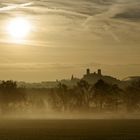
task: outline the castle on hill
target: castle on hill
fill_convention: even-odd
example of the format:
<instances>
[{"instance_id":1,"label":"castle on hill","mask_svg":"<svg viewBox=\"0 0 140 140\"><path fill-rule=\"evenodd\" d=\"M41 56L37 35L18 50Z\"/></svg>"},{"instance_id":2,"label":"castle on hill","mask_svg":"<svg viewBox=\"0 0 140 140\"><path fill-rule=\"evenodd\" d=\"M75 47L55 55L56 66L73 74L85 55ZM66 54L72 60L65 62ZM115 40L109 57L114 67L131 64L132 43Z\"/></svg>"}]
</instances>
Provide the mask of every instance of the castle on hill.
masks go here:
<instances>
[{"instance_id":1,"label":"castle on hill","mask_svg":"<svg viewBox=\"0 0 140 140\"><path fill-rule=\"evenodd\" d=\"M108 83L114 85L112 84L117 84L118 86L123 88L124 87L125 87L130 84L131 84L131 82L140 80L140 76L134 76L128 77L122 80L119 80L111 76L105 75L103 74L101 69L96 70L98 71L91 72L91 71L88 67L88 70L87 68L85 74L83 74L81 78L76 78L76 77L72 75L71 78L72 79L64 79L57 81L59 80L53 81L44 81L40 83L30 83L22 82L22 81L17 83L19 87L34 88L52 88L57 87L58 83L61 82L63 84L67 85L69 87L73 87L77 85L77 84L80 80L84 80L88 82L90 85L94 85L97 81L101 79Z\"/></svg>"},{"instance_id":2,"label":"castle on hill","mask_svg":"<svg viewBox=\"0 0 140 140\"><path fill-rule=\"evenodd\" d=\"M94 73L90 72L90 71L89 67L86 71L86 74L84 74L82 79L86 81L90 84L95 84L97 81L101 79L108 83L112 84L116 84L120 83L120 80L117 79L111 76L104 75L102 74L102 70L100 69L97 70L97 72L92 72Z\"/></svg>"},{"instance_id":3,"label":"castle on hill","mask_svg":"<svg viewBox=\"0 0 140 140\"><path fill-rule=\"evenodd\" d=\"M68 87L72 87L78 84L76 83L80 81L80 80L84 80L88 82L88 83L92 85L96 83L97 81L101 79L110 84L115 84L119 85L121 82L121 81L111 76L104 75L103 76L102 71L103 70L99 69L95 72L91 72L89 68L85 70L87 71L86 72L82 77L81 79L80 77L80 79L73 76L72 74L71 79L72 80L66 80L64 79L60 81L62 84L66 84Z\"/></svg>"}]
</instances>

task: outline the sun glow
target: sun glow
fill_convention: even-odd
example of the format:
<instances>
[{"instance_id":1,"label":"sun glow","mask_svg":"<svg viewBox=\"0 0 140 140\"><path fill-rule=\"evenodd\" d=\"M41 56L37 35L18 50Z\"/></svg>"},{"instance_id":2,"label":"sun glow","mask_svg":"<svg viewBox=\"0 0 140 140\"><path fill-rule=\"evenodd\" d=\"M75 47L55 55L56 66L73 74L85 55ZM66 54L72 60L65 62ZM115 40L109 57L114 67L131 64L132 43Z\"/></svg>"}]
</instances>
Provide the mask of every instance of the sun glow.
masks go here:
<instances>
[{"instance_id":1,"label":"sun glow","mask_svg":"<svg viewBox=\"0 0 140 140\"><path fill-rule=\"evenodd\" d=\"M29 33L31 29L31 25L30 25L29 21L23 18L14 18L16 19L12 19L8 24L7 27L7 31L8 33L12 38L17 40L17 41L21 39L24 39Z\"/></svg>"}]
</instances>

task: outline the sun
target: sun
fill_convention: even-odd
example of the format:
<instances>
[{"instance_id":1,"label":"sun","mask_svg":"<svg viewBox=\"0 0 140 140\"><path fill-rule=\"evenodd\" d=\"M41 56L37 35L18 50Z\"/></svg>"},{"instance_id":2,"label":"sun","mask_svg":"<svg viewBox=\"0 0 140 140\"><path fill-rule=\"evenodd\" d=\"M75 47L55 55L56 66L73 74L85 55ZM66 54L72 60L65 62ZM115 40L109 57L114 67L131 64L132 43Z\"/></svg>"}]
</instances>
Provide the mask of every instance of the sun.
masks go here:
<instances>
[{"instance_id":1,"label":"sun","mask_svg":"<svg viewBox=\"0 0 140 140\"><path fill-rule=\"evenodd\" d=\"M31 29L31 27L30 23L27 19L21 18L16 18L12 19L8 24L7 27L7 31L10 36L14 39L18 39L16 40L20 39L24 39L29 33Z\"/></svg>"}]
</instances>

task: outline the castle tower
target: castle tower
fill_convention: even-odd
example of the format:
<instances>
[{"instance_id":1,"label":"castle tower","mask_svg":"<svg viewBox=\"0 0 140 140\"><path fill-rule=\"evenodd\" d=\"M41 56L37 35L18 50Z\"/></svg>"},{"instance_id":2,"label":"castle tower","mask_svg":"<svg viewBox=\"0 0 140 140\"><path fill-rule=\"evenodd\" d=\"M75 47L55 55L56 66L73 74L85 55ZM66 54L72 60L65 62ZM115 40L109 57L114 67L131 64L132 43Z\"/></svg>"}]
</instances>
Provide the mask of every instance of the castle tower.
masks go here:
<instances>
[{"instance_id":1,"label":"castle tower","mask_svg":"<svg viewBox=\"0 0 140 140\"><path fill-rule=\"evenodd\" d=\"M91 74L90 73L90 69L87 69L86 72L87 75Z\"/></svg>"},{"instance_id":2,"label":"castle tower","mask_svg":"<svg viewBox=\"0 0 140 140\"><path fill-rule=\"evenodd\" d=\"M102 75L101 70L102 69L98 69L98 75L101 76Z\"/></svg>"}]
</instances>

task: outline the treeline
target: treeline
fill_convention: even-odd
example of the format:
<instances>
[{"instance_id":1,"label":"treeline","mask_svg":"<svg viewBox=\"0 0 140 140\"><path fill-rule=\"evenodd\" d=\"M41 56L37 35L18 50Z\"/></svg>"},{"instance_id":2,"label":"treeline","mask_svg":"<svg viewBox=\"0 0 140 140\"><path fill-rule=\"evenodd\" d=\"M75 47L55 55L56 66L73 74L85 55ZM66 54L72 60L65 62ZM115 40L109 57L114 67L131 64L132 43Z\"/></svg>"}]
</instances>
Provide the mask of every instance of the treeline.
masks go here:
<instances>
[{"instance_id":1,"label":"treeline","mask_svg":"<svg viewBox=\"0 0 140 140\"><path fill-rule=\"evenodd\" d=\"M80 80L77 84L77 85L72 88L68 87L64 84L59 83L57 87L56 88L48 89L44 88L40 89L31 89L21 88L17 87L17 83L13 81L2 81L0 84L0 109L1 113L14 112L14 111L25 112L32 112L37 110L41 110L68 111L89 111L93 112L104 111L119 111L123 110L130 111L140 111L140 81L134 82L130 85L124 89L120 89L118 85L112 85L107 83L101 79L98 82L93 85L89 85L86 81L82 80Z\"/></svg>"}]
</instances>

